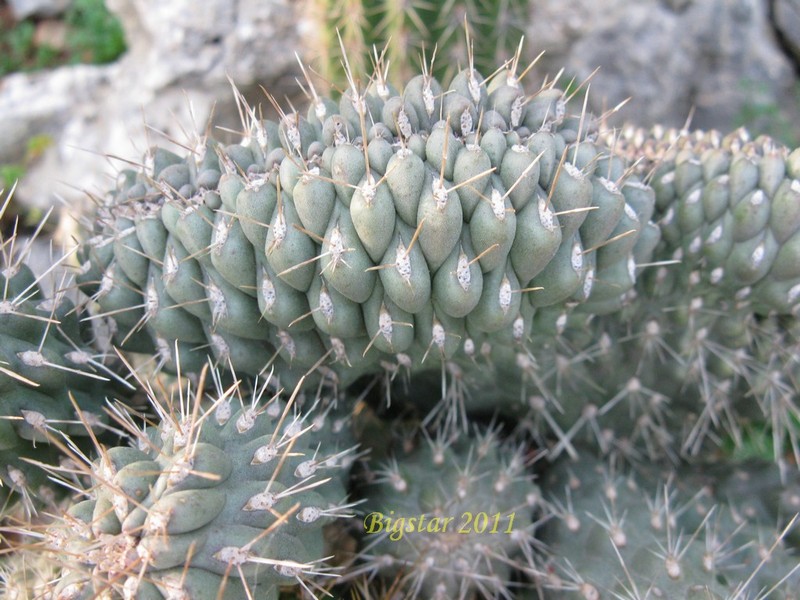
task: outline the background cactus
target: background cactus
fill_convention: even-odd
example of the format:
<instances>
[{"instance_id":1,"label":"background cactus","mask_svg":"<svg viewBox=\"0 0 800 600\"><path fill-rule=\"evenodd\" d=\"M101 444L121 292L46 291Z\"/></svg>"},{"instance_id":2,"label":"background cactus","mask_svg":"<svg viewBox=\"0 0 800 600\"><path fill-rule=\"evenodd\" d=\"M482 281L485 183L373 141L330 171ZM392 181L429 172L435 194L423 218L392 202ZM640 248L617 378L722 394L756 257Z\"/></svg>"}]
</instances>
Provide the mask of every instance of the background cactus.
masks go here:
<instances>
[{"instance_id":1,"label":"background cactus","mask_svg":"<svg viewBox=\"0 0 800 600\"><path fill-rule=\"evenodd\" d=\"M584 457L580 462L560 461L547 475L543 484L554 493L548 500L553 518L546 523L540 537L547 547L542 584L553 591L548 597L567 598L641 597L644 593L674 597L730 598L738 595L795 599L799 572L797 558L786 551L787 528L779 503L759 502L759 496L770 497L767 481L781 481L777 467L762 464L728 465L705 474L700 465L662 477L656 472L619 473L611 466ZM749 489L743 497L735 489L737 479Z\"/></svg>"},{"instance_id":2,"label":"background cactus","mask_svg":"<svg viewBox=\"0 0 800 600\"><path fill-rule=\"evenodd\" d=\"M519 0L484 0L448 1L439 6L415 0L399 3L382 0L306 0L307 14L318 16L314 21L316 42L311 49L311 59L314 67L324 81L335 83L345 81L344 64L345 58L358 76L368 73L380 53L390 83L399 89L418 72L413 60L424 53L433 63L430 74L441 80L450 80L457 70L466 66L465 58L470 53L478 70L488 75L513 53L522 35L528 7L526 2ZM470 30L465 37L465 26Z\"/></svg>"},{"instance_id":3,"label":"background cactus","mask_svg":"<svg viewBox=\"0 0 800 600\"><path fill-rule=\"evenodd\" d=\"M476 594L487 597L503 597L514 588L512 573L528 568L535 547L533 515L540 507L539 493L528 470L526 446L502 441L493 429L470 436L448 438L440 433L435 439L422 439L412 451L397 449L388 460L372 464L363 474L368 499L364 506L362 549L352 573L364 572L394 579L396 589L407 597L446 598L469 598Z\"/></svg>"},{"instance_id":4,"label":"background cactus","mask_svg":"<svg viewBox=\"0 0 800 600\"><path fill-rule=\"evenodd\" d=\"M6 239L0 231L0 371L0 480L6 493L9 489L20 493L32 510L35 498L52 501L53 489L48 486L41 470L32 466L29 461L51 462L57 455L48 440L57 432L77 436L87 436L87 425L97 436L110 429L109 420L102 409L107 397L120 394L133 387L118 374L118 366L108 354L93 347L94 330L82 319L88 315L79 310L70 298L70 276L35 276L26 263L30 246L16 247L16 234ZM1 215L11 199L9 195L0 210ZM49 270L57 270L60 264L57 260ZM46 289L49 280L53 289ZM80 407L82 418L76 411Z\"/></svg>"}]
</instances>

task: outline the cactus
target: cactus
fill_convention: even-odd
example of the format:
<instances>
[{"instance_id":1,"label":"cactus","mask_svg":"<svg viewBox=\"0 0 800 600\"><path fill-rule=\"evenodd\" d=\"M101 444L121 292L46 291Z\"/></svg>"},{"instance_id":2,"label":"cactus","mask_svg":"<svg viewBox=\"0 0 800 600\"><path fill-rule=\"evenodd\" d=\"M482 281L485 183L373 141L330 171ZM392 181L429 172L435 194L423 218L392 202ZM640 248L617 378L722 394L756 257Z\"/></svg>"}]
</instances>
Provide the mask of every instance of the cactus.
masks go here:
<instances>
[{"instance_id":1,"label":"cactus","mask_svg":"<svg viewBox=\"0 0 800 600\"><path fill-rule=\"evenodd\" d=\"M437 56L433 62L431 74L440 79L450 79L469 53L478 69L490 73L514 51L527 18L528 6L522 0L449 0L439 6L417 0L401 3L379 0L306 0L305 14L311 15L315 35L309 51L312 64L323 80L330 82L344 81L345 76L343 62L348 60L355 74L366 73L380 55L388 72L381 75L398 88L414 76L414 67L409 59L418 55Z\"/></svg>"},{"instance_id":2,"label":"cactus","mask_svg":"<svg viewBox=\"0 0 800 600\"><path fill-rule=\"evenodd\" d=\"M655 220L662 232L662 240L655 254L665 263L642 278L639 293L657 306L671 307L676 317L669 345L680 355L679 377L695 383L704 410L699 427L700 431L710 422L729 421L726 427L739 442L738 420L726 415L736 397L741 418L756 414L770 422L777 459L788 445L798 455L796 320L800 283L793 254L800 222L796 214L798 203L798 154L765 137L753 139L742 129L726 136L716 132L680 133L656 127L651 131L626 129L607 140L618 152L642 156L639 168L652 183L656 194ZM634 300L629 317L630 321L652 321L665 325L662 317Z\"/></svg>"},{"instance_id":3,"label":"cactus","mask_svg":"<svg viewBox=\"0 0 800 600\"><path fill-rule=\"evenodd\" d=\"M191 352L209 346L220 364L254 374L273 365L279 373L309 369L322 362L346 383L397 356L417 370L457 356L468 360L482 344L526 344L538 314L569 306L589 313L615 311L624 292L634 285L637 263L647 262L659 234L648 222L654 196L645 186L625 176L623 165L583 136L591 131L591 119L566 112L564 93L549 85L527 97L514 63L486 84L474 68L459 72L446 89L426 72L410 80L402 95L387 89L350 87L338 104L317 96L306 118L294 112L275 122L252 120L242 144L223 147L204 140L187 159L161 149L152 149L143 172L125 171L99 215L94 234L85 247L81 282L103 310L118 321L122 348L165 351L164 362L174 362L170 350L180 345L184 372L202 367L206 351Z\"/></svg>"},{"instance_id":4,"label":"cactus","mask_svg":"<svg viewBox=\"0 0 800 600\"><path fill-rule=\"evenodd\" d=\"M87 423L97 435L110 427L102 408L106 398L132 387L116 372L112 359L91 347L91 333L81 321L84 316L69 298L69 277L65 275L48 297L41 277L36 277L25 262L31 245L15 250L16 233L7 240L0 234L0 324L0 466L0 480L5 492L12 490L19 493L32 510L35 497L51 502L53 491L47 484L40 469L32 467L30 461L51 462L58 456L48 442L54 431L76 436L87 435ZM60 266L56 260L51 270ZM82 418L75 411L80 406ZM10 194L3 208L8 205Z\"/></svg>"},{"instance_id":5,"label":"cactus","mask_svg":"<svg viewBox=\"0 0 800 600\"><path fill-rule=\"evenodd\" d=\"M279 586L293 585L312 586L312 576L326 573L323 526L348 512L342 474L352 461L353 447L330 452L321 442L330 437L330 407L317 406L317 415L296 409L296 394L285 404L276 394L267 399L267 384L256 382L256 388L248 393L244 384L207 393L200 389L183 393L181 407L151 395L152 409L162 416L161 424L150 427L137 426L133 417L119 410L118 415L134 445L108 448L99 445L95 460L64 447L89 483L71 506L46 527L40 549L61 567L54 595L59 598L119 597L132 598L241 598L250 595L276 599ZM66 481L75 470L52 467L50 472Z\"/></svg>"},{"instance_id":6,"label":"cactus","mask_svg":"<svg viewBox=\"0 0 800 600\"><path fill-rule=\"evenodd\" d=\"M527 567L535 545L532 520L534 510L539 508L540 493L527 470L526 447L501 441L497 431L491 429L471 437L426 439L410 452L393 454L389 460L371 464L365 475L368 501L364 506L361 564L354 566L353 573L365 572L395 581L394 589L410 598L469 598L478 593L483 597L506 597L513 586L511 573Z\"/></svg>"},{"instance_id":7,"label":"cactus","mask_svg":"<svg viewBox=\"0 0 800 600\"><path fill-rule=\"evenodd\" d=\"M700 464L662 479L656 469L626 476L584 454L580 463L561 461L549 472L544 485L553 492L548 500L553 518L546 522L541 539L548 546L540 583L553 591L548 597L569 599L640 598L642 593L672 598L726 598L777 592L781 598L795 598L800 574L796 559L783 544L790 531L795 535L796 516L775 529L776 520L787 516L763 509L770 503L759 503L759 494L767 492L768 485L752 487L754 483L779 485L778 468L762 465L726 465L706 474ZM745 482L746 494L729 494L737 481Z\"/></svg>"}]
</instances>

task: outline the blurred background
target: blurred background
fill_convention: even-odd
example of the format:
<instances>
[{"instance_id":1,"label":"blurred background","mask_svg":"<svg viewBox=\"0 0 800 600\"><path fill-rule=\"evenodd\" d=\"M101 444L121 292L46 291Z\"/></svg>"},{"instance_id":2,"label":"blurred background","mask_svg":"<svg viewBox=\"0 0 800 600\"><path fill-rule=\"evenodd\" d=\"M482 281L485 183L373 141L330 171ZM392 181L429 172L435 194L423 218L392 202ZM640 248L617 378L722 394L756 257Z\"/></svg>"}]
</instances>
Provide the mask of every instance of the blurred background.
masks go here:
<instances>
[{"instance_id":1,"label":"blurred background","mask_svg":"<svg viewBox=\"0 0 800 600\"><path fill-rule=\"evenodd\" d=\"M0 0L0 188L8 189L19 179L12 206L5 212L6 227L15 213L32 224L52 205L76 214L113 184L114 173L130 161L135 163L151 143L179 147L206 130L222 138L241 128L230 81L267 115L272 110L264 89L285 106L303 107L306 101L296 81L303 78L299 62L309 66L318 91L335 94L345 87L337 29L352 67L364 84L370 75L373 44L390 64L389 78L396 86L420 69L423 51L429 68L435 47L434 73L444 80L467 61L465 21L473 39L475 65L485 77L520 49L519 72L544 52L524 76L529 91L558 76L560 88L575 87L591 75L587 104L596 114L631 98L611 124L682 126L691 114L691 127L727 131L743 125L755 135L768 134L793 147L800 143L800 0L321 0L30 0Z\"/></svg>"}]
</instances>

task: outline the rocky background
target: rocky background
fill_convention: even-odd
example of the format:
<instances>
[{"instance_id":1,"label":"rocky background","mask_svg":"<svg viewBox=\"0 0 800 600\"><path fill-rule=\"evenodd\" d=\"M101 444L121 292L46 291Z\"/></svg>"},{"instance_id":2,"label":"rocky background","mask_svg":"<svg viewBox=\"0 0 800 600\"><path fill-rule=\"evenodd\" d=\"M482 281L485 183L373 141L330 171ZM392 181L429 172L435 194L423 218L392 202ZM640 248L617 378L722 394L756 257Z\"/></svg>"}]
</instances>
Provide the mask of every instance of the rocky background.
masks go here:
<instances>
[{"instance_id":1,"label":"rocky background","mask_svg":"<svg viewBox=\"0 0 800 600\"><path fill-rule=\"evenodd\" d=\"M294 80L300 73L295 51L304 63L314 63L315 20L309 19L305 2L289 0L107 0L107 7L121 20L128 49L114 64L66 66L34 73L15 73L0 79L0 165L22 160L28 139L45 133L53 142L28 166L16 192L16 202L41 209L61 203L73 212L87 200L86 193L100 195L124 159L137 161L146 146L168 138L182 143L212 120L217 137L239 124L230 81L266 111L270 109L260 85L285 104L286 97L303 103ZM591 81L589 100L592 110L599 113L629 97L633 98L615 117L617 123L683 125L691 113L693 127L729 130L744 124L754 133L771 133L789 144L800 144L800 0L530 0L524 22L526 57L547 51L529 77L543 78L564 68L564 77L582 80L601 67ZM59 15L73 0L0 0L17 17Z\"/></svg>"}]
</instances>

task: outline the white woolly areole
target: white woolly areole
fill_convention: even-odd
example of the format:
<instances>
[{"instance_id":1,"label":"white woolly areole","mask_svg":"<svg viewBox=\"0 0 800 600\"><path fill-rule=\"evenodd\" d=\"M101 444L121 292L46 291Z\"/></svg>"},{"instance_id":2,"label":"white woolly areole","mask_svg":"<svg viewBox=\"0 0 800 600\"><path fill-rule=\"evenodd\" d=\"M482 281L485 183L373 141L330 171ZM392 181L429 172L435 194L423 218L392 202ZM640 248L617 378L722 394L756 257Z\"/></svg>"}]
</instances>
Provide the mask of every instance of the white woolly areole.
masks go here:
<instances>
[{"instance_id":1,"label":"white woolly areole","mask_svg":"<svg viewBox=\"0 0 800 600\"><path fill-rule=\"evenodd\" d=\"M481 96L480 91L480 83L475 75L475 70L471 69L468 76L467 87L473 102L477 104L480 100Z\"/></svg>"},{"instance_id":2,"label":"white woolly areole","mask_svg":"<svg viewBox=\"0 0 800 600\"><path fill-rule=\"evenodd\" d=\"M434 317L432 329L432 339L433 343L441 349L445 348L444 347L446 338L446 334L444 328L440 322Z\"/></svg>"},{"instance_id":3,"label":"white woolly areole","mask_svg":"<svg viewBox=\"0 0 800 600\"><path fill-rule=\"evenodd\" d=\"M99 288L95 295L95 298L100 298L111 292L115 284L115 273L114 269L115 267L112 263L104 272L101 278Z\"/></svg>"},{"instance_id":4,"label":"white woolly areole","mask_svg":"<svg viewBox=\"0 0 800 600\"><path fill-rule=\"evenodd\" d=\"M679 562L676 556L670 555L666 557L664 566L669 577L675 580L679 579L682 574L682 570Z\"/></svg>"},{"instance_id":5,"label":"white woolly areole","mask_svg":"<svg viewBox=\"0 0 800 600\"><path fill-rule=\"evenodd\" d=\"M250 430L255 424L258 414L253 408L249 408L242 411L236 421L236 428L238 433L242 434Z\"/></svg>"},{"instance_id":6,"label":"white woolly areole","mask_svg":"<svg viewBox=\"0 0 800 600\"><path fill-rule=\"evenodd\" d=\"M751 265L754 269L759 267L763 261L765 256L765 246L763 240L756 247L751 255Z\"/></svg>"},{"instance_id":7,"label":"white woolly areole","mask_svg":"<svg viewBox=\"0 0 800 600\"><path fill-rule=\"evenodd\" d=\"M372 177L368 176L366 182L361 186L360 191L364 199L367 206L372 206L372 203L376 195L377 190Z\"/></svg>"},{"instance_id":8,"label":"white woolly areole","mask_svg":"<svg viewBox=\"0 0 800 600\"><path fill-rule=\"evenodd\" d=\"M493 188L491 195L490 204L494 215L498 220L503 221L505 220L506 216L504 201L503 197L497 189Z\"/></svg>"},{"instance_id":9,"label":"white woolly areole","mask_svg":"<svg viewBox=\"0 0 800 600\"><path fill-rule=\"evenodd\" d=\"M211 244L211 250L216 256L220 255L228 237L232 224L232 220L222 216L215 225L213 229Z\"/></svg>"},{"instance_id":10,"label":"white woolly areole","mask_svg":"<svg viewBox=\"0 0 800 600\"><path fill-rule=\"evenodd\" d=\"M397 115L397 125L400 133L403 138L407 138L411 136L413 132L411 124L407 114L403 107L401 107Z\"/></svg>"},{"instance_id":11,"label":"white woolly areole","mask_svg":"<svg viewBox=\"0 0 800 600\"><path fill-rule=\"evenodd\" d=\"M296 356L296 346L294 340L288 332L282 330L277 333L282 347L287 351L291 359L294 359Z\"/></svg>"},{"instance_id":12,"label":"white woolly areole","mask_svg":"<svg viewBox=\"0 0 800 600\"><path fill-rule=\"evenodd\" d=\"M700 188L697 188L688 195L686 199L686 205L692 205L698 203L701 197L702 192Z\"/></svg>"},{"instance_id":13,"label":"white woolly areole","mask_svg":"<svg viewBox=\"0 0 800 600\"><path fill-rule=\"evenodd\" d=\"M407 251L405 246L401 238L398 242L396 250L396 258L395 267L400 276L408 283L410 283L412 271L410 256Z\"/></svg>"},{"instance_id":14,"label":"white woolly areole","mask_svg":"<svg viewBox=\"0 0 800 600\"><path fill-rule=\"evenodd\" d=\"M573 179L581 180L585 179L585 177L581 170L571 163L565 162L562 167L570 177L575 178Z\"/></svg>"},{"instance_id":15,"label":"white woolly areole","mask_svg":"<svg viewBox=\"0 0 800 600\"><path fill-rule=\"evenodd\" d=\"M693 238L688 248L690 253L694 254L700 251L702 247L702 239L700 235Z\"/></svg>"},{"instance_id":16,"label":"white woolly areole","mask_svg":"<svg viewBox=\"0 0 800 600\"><path fill-rule=\"evenodd\" d=\"M264 464L274 459L278 454L278 449L274 444L270 443L256 449L251 462L252 465L257 465Z\"/></svg>"},{"instance_id":17,"label":"white woolly areole","mask_svg":"<svg viewBox=\"0 0 800 600\"><path fill-rule=\"evenodd\" d=\"M441 211L446 207L448 200L448 193L444 186L439 178L435 177L433 179L432 190L433 196L435 200L437 209Z\"/></svg>"},{"instance_id":18,"label":"white woolly areole","mask_svg":"<svg viewBox=\"0 0 800 600\"><path fill-rule=\"evenodd\" d=\"M275 223L272 227L273 238L275 246L279 246L285 238L287 231L287 225L282 210L278 210L276 216Z\"/></svg>"},{"instance_id":19,"label":"white woolly areole","mask_svg":"<svg viewBox=\"0 0 800 600\"><path fill-rule=\"evenodd\" d=\"M46 366L47 362L43 354L36 351L29 350L17 353L17 357L27 366L32 367L41 367Z\"/></svg>"},{"instance_id":20,"label":"white woolly areole","mask_svg":"<svg viewBox=\"0 0 800 600\"><path fill-rule=\"evenodd\" d=\"M520 315L512 322L512 336L516 342L521 342L524 334L524 318Z\"/></svg>"},{"instance_id":21,"label":"white woolly areole","mask_svg":"<svg viewBox=\"0 0 800 600\"><path fill-rule=\"evenodd\" d=\"M540 222L544 228L551 232L555 230L556 226L554 219L555 216L549 207L545 197L539 195L538 202L538 210Z\"/></svg>"},{"instance_id":22,"label":"white woolly areole","mask_svg":"<svg viewBox=\"0 0 800 600\"><path fill-rule=\"evenodd\" d=\"M212 315L212 323L215 328L221 319L226 318L228 315L227 304L223 293L220 288L216 286L213 282L209 282L207 288L208 297L211 303Z\"/></svg>"},{"instance_id":23,"label":"white woolly areole","mask_svg":"<svg viewBox=\"0 0 800 600\"><path fill-rule=\"evenodd\" d=\"M147 533L156 535L165 531L171 517L172 511L163 507L151 507L148 512L147 520L145 526L145 532Z\"/></svg>"},{"instance_id":24,"label":"white woolly areole","mask_svg":"<svg viewBox=\"0 0 800 600\"><path fill-rule=\"evenodd\" d=\"M179 269L179 263L174 249L171 245L167 250L164 260L163 267L162 280L166 283L171 283L174 279Z\"/></svg>"},{"instance_id":25,"label":"white woolly areole","mask_svg":"<svg viewBox=\"0 0 800 600\"><path fill-rule=\"evenodd\" d=\"M323 283L321 287L319 297L319 305L320 311L329 325L333 322L334 316L334 305L326 287Z\"/></svg>"},{"instance_id":26,"label":"white woolly areole","mask_svg":"<svg viewBox=\"0 0 800 600\"><path fill-rule=\"evenodd\" d=\"M221 549L213 555L214 559L229 565L241 565L246 563L249 558L249 551L235 546L228 546Z\"/></svg>"},{"instance_id":27,"label":"white woolly areole","mask_svg":"<svg viewBox=\"0 0 800 600\"><path fill-rule=\"evenodd\" d=\"M575 272L580 272L583 266L582 249L581 244L576 241L573 245L570 262L572 267Z\"/></svg>"},{"instance_id":28,"label":"white woolly areole","mask_svg":"<svg viewBox=\"0 0 800 600\"><path fill-rule=\"evenodd\" d=\"M435 108L435 98L431 88L430 79L426 78L425 83L422 90L422 97L425 109L428 115L428 116L432 116Z\"/></svg>"},{"instance_id":29,"label":"white woolly areole","mask_svg":"<svg viewBox=\"0 0 800 600\"><path fill-rule=\"evenodd\" d=\"M456 278L461 288L465 291L469 290L471 282L471 276L469 260L462 248L460 250L456 271Z\"/></svg>"},{"instance_id":30,"label":"white woolly areole","mask_svg":"<svg viewBox=\"0 0 800 600\"><path fill-rule=\"evenodd\" d=\"M720 223L713 229L706 240L707 245L713 244L720 240L722 236L723 230L722 224Z\"/></svg>"},{"instance_id":31,"label":"white woolly areole","mask_svg":"<svg viewBox=\"0 0 800 600\"><path fill-rule=\"evenodd\" d=\"M511 283L505 274L499 287L498 298L499 306L505 315L508 311L512 302L512 288Z\"/></svg>"},{"instance_id":32,"label":"white woolly areole","mask_svg":"<svg viewBox=\"0 0 800 600\"><path fill-rule=\"evenodd\" d=\"M710 274L709 279L712 284L716 284L720 282L724 275L724 270L722 267L718 267L713 269Z\"/></svg>"},{"instance_id":33,"label":"white woolly areole","mask_svg":"<svg viewBox=\"0 0 800 600\"><path fill-rule=\"evenodd\" d=\"M599 177L598 180L601 185L608 191L614 193L620 192L618 186L612 181L608 179L603 177ZM647 189L642 186L640 186L640 189Z\"/></svg>"},{"instance_id":34,"label":"white woolly areole","mask_svg":"<svg viewBox=\"0 0 800 600\"><path fill-rule=\"evenodd\" d=\"M47 423L45 416L41 412L29 410L21 409L20 412L25 422L35 429L44 430Z\"/></svg>"},{"instance_id":35,"label":"white woolly areole","mask_svg":"<svg viewBox=\"0 0 800 600\"><path fill-rule=\"evenodd\" d=\"M394 489L399 492L406 492L408 488L408 484L404 478L398 473L393 473L390 477L391 484Z\"/></svg>"},{"instance_id":36,"label":"white woolly areole","mask_svg":"<svg viewBox=\"0 0 800 600\"><path fill-rule=\"evenodd\" d=\"M308 460L299 464L296 468L294 474L297 477L302 479L313 476L316 472L318 467L318 463L314 460Z\"/></svg>"},{"instance_id":37,"label":"white woolly areole","mask_svg":"<svg viewBox=\"0 0 800 600\"><path fill-rule=\"evenodd\" d=\"M180 460L176 461L170 470L167 479L167 483L168 487L176 485L186 479L191 472L194 466L194 459L190 456L183 456ZM175 441L175 445L185 446L186 438L185 433L182 437L183 443L179 444ZM179 437L176 432L176 439Z\"/></svg>"},{"instance_id":38,"label":"white woolly areole","mask_svg":"<svg viewBox=\"0 0 800 600\"><path fill-rule=\"evenodd\" d=\"M212 332L211 337L211 341L216 354L219 358L223 359L227 359L230 353L230 349L229 346L225 340L221 335Z\"/></svg>"},{"instance_id":39,"label":"white woolly areole","mask_svg":"<svg viewBox=\"0 0 800 600\"><path fill-rule=\"evenodd\" d=\"M469 135L473 130L473 119L469 110L470 109L465 109L462 113L460 119L460 126L463 137Z\"/></svg>"},{"instance_id":40,"label":"white woolly areole","mask_svg":"<svg viewBox=\"0 0 800 600\"><path fill-rule=\"evenodd\" d=\"M628 218L634 221L638 222L639 220L638 216L636 212L630 204L626 202L624 206L624 209L626 214Z\"/></svg>"},{"instance_id":41,"label":"white woolly areole","mask_svg":"<svg viewBox=\"0 0 800 600\"><path fill-rule=\"evenodd\" d=\"M556 101L555 106L554 114L556 122L561 122L566 114L566 101L562 98L560 98Z\"/></svg>"},{"instance_id":42,"label":"white woolly areole","mask_svg":"<svg viewBox=\"0 0 800 600\"><path fill-rule=\"evenodd\" d=\"M392 342L392 332L394 331L394 327L392 324L392 316L387 309L385 304L381 304L381 308L378 312L378 330L383 337L390 343Z\"/></svg>"},{"instance_id":43,"label":"white woolly areole","mask_svg":"<svg viewBox=\"0 0 800 600\"><path fill-rule=\"evenodd\" d=\"M27 479L22 471L19 469L10 465L7 465L7 471L13 485L15 487L20 490L25 488L27 484Z\"/></svg>"},{"instance_id":44,"label":"white woolly areole","mask_svg":"<svg viewBox=\"0 0 800 600\"><path fill-rule=\"evenodd\" d=\"M81 350L75 350L67 353L63 356L73 364L84 365L89 364L92 360L92 356L88 352Z\"/></svg>"},{"instance_id":45,"label":"white woolly areole","mask_svg":"<svg viewBox=\"0 0 800 600\"><path fill-rule=\"evenodd\" d=\"M758 188L752 195L750 199L750 204L755 207L760 205L766 202L767 197L764 191Z\"/></svg>"},{"instance_id":46,"label":"white woolly areole","mask_svg":"<svg viewBox=\"0 0 800 600\"><path fill-rule=\"evenodd\" d=\"M262 266L262 280L260 290L264 306L264 310L271 314L277 298L276 290L274 285L266 270Z\"/></svg>"},{"instance_id":47,"label":"white woolly areole","mask_svg":"<svg viewBox=\"0 0 800 600\"><path fill-rule=\"evenodd\" d=\"M342 235L337 222L337 225L332 229L329 237L330 251L334 267L343 258L341 258L345 251Z\"/></svg>"},{"instance_id":48,"label":"white woolly areole","mask_svg":"<svg viewBox=\"0 0 800 600\"><path fill-rule=\"evenodd\" d=\"M343 342L340 338L336 337L331 337L330 340L334 354L336 362L346 362L347 358L346 352L346 348Z\"/></svg>"},{"instance_id":49,"label":"white woolly areole","mask_svg":"<svg viewBox=\"0 0 800 600\"><path fill-rule=\"evenodd\" d=\"M473 338L466 338L464 342L464 351L466 355L472 357L475 353L475 344Z\"/></svg>"},{"instance_id":50,"label":"white woolly areole","mask_svg":"<svg viewBox=\"0 0 800 600\"><path fill-rule=\"evenodd\" d=\"M231 418L232 414L232 405L230 400L225 400L217 405L214 411L214 415L215 419L219 425L225 424Z\"/></svg>"},{"instance_id":51,"label":"white woolly areole","mask_svg":"<svg viewBox=\"0 0 800 600\"><path fill-rule=\"evenodd\" d=\"M557 318L555 323L557 332L560 334L564 332L568 319L566 313L561 313Z\"/></svg>"},{"instance_id":52,"label":"white woolly areole","mask_svg":"<svg viewBox=\"0 0 800 600\"><path fill-rule=\"evenodd\" d=\"M338 147L339 146L344 144L347 142L347 138L345 134L346 129L344 123L341 118L339 118L334 120L334 146ZM341 169L337 169L337 173L341 174Z\"/></svg>"},{"instance_id":53,"label":"white woolly areole","mask_svg":"<svg viewBox=\"0 0 800 600\"><path fill-rule=\"evenodd\" d=\"M583 285L582 291L584 299L588 299L591 293L593 287L594 277L594 269L590 268L586 273L584 280ZM630 273L630 260L629 262L629 275Z\"/></svg>"},{"instance_id":54,"label":"white woolly areole","mask_svg":"<svg viewBox=\"0 0 800 600\"><path fill-rule=\"evenodd\" d=\"M17 311L15 304L8 300L0 301L0 314L13 314Z\"/></svg>"},{"instance_id":55,"label":"white woolly areole","mask_svg":"<svg viewBox=\"0 0 800 600\"><path fill-rule=\"evenodd\" d=\"M313 166L301 175L300 180L304 183L309 183L319 175L320 171L319 166Z\"/></svg>"},{"instance_id":56,"label":"white woolly areole","mask_svg":"<svg viewBox=\"0 0 800 600\"><path fill-rule=\"evenodd\" d=\"M154 317L158 311L159 307L159 300L153 279L151 278L147 285L145 293L145 309L146 321Z\"/></svg>"},{"instance_id":57,"label":"white woolly areole","mask_svg":"<svg viewBox=\"0 0 800 600\"><path fill-rule=\"evenodd\" d=\"M519 126L522 118L524 104L525 100L524 96L518 96L512 103L510 116L511 126L515 128Z\"/></svg>"},{"instance_id":58,"label":"white woolly areole","mask_svg":"<svg viewBox=\"0 0 800 600\"><path fill-rule=\"evenodd\" d=\"M297 519L305 523L312 523L319 519L322 515L322 511L318 508L309 506L304 508L298 512Z\"/></svg>"},{"instance_id":59,"label":"white woolly areole","mask_svg":"<svg viewBox=\"0 0 800 600\"><path fill-rule=\"evenodd\" d=\"M284 122L286 129L286 133L285 133L287 140L294 149L295 151L300 152L302 147L300 131L299 130L296 123L298 116L295 112L285 117Z\"/></svg>"},{"instance_id":60,"label":"white woolly areole","mask_svg":"<svg viewBox=\"0 0 800 600\"><path fill-rule=\"evenodd\" d=\"M277 501L277 499L274 494L268 491L264 491L251 497L244 506L242 510L249 512L270 510L274 506Z\"/></svg>"}]
</instances>

